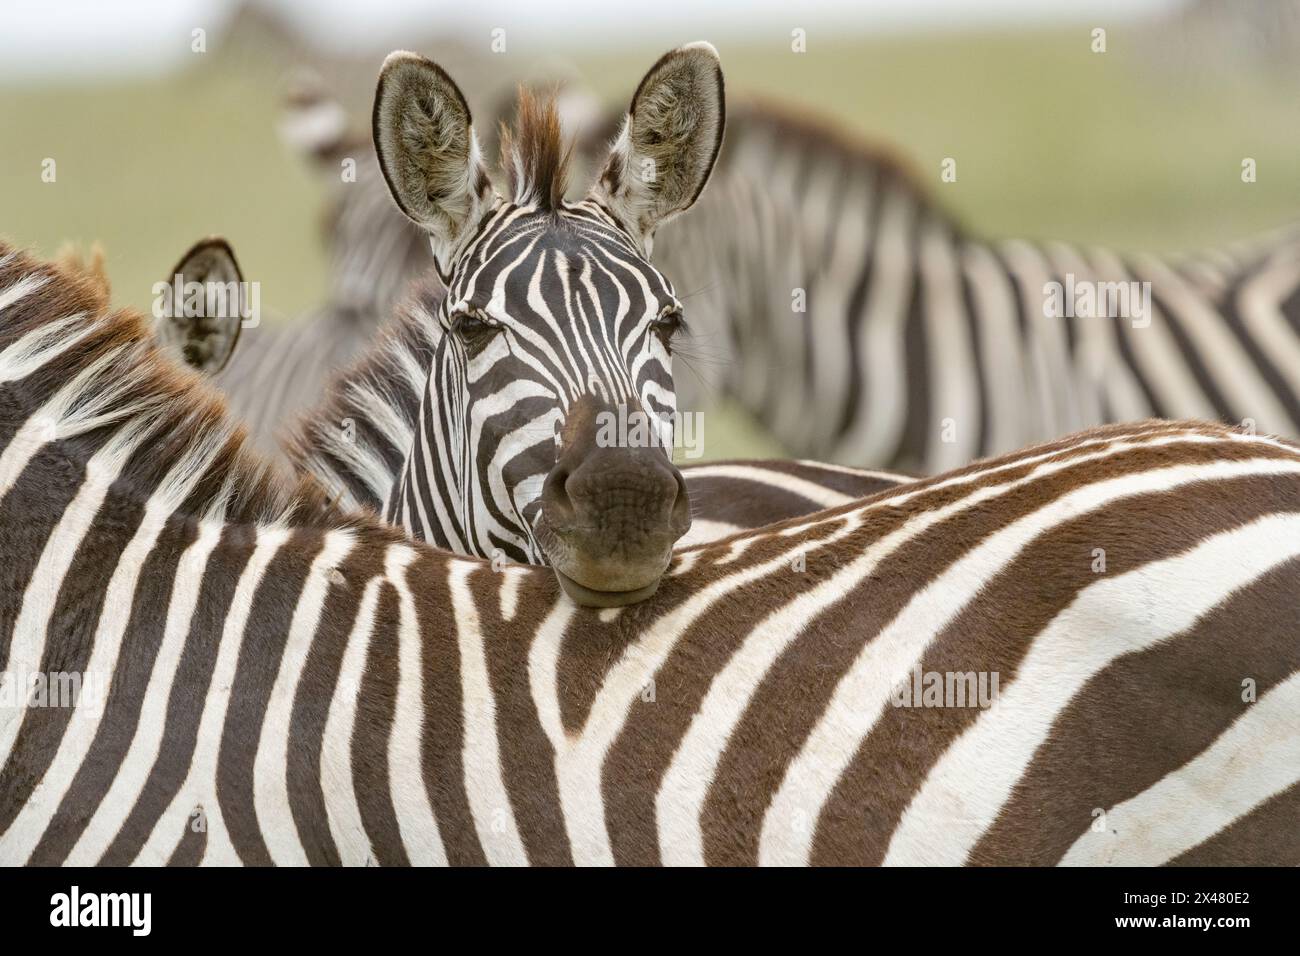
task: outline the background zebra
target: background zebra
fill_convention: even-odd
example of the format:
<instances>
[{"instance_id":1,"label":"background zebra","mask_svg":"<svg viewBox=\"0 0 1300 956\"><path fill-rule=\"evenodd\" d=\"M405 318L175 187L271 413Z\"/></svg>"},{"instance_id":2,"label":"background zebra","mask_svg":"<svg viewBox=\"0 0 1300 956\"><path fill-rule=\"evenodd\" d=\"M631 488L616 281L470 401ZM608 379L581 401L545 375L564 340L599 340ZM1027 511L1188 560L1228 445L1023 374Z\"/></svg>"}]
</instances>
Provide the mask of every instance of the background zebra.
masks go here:
<instances>
[{"instance_id":1,"label":"background zebra","mask_svg":"<svg viewBox=\"0 0 1300 956\"><path fill-rule=\"evenodd\" d=\"M160 344L186 365L210 375L219 373L230 360L247 317L244 299L244 277L231 248L223 238L213 237L200 241L190 248L164 278L164 289L156 306L154 330ZM192 283L195 291L187 296L184 290Z\"/></svg>"},{"instance_id":2,"label":"background zebra","mask_svg":"<svg viewBox=\"0 0 1300 956\"><path fill-rule=\"evenodd\" d=\"M7 674L84 673L103 696L53 708L25 696L0 711L0 863L20 863L1057 863L1300 863L1300 653L1292 633L1300 596L1300 450L1283 442L1185 422L1111 426L913 484L873 499L679 554L662 589L642 606L598 612L574 607L546 571L451 556L330 508L312 485L284 486L247 450L217 396L159 353L141 316L107 312L102 291L0 244L0 669ZM920 676L998 674L996 700L934 707L907 690Z\"/></svg>"},{"instance_id":3,"label":"background zebra","mask_svg":"<svg viewBox=\"0 0 1300 956\"><path fill-rule=\"evenodd\" d=\"M873 148L769 108L731 123L724 172L690 219L666 229L661 264L682 290L702 290L691 302L697 337L718 362L721 378L710 385L735 396L793 453L859 465L933 471L1101 422L1158 417L1218 419L1292 436L1300 434L1300 266L1300 247L1294 227L1181 262L1056 243L982 240L956 223L905 168ZM1051 283L1105 292L1104 283L1150 283L1149 315L1047 317ZM682 405L698 402L690 378L679 376Z\"/></svg>"}]
</instances>

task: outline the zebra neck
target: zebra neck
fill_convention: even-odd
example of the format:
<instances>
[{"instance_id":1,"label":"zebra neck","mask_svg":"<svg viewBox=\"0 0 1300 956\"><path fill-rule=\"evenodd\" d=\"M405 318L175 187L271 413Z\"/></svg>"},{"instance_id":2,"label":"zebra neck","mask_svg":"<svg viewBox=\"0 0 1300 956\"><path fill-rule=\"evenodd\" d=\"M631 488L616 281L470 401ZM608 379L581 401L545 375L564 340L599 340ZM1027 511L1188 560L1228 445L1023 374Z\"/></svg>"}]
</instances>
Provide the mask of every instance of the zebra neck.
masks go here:
<instances>
[{"instance_id":1,"label":"zebra neck","mask_svg":"<svg viewBox=\"0 0 1300 956\"><path fill-rule=\"evenodd\" d=\"M478 443L469 441L462 431L474 428L473 411L444 403L439 393L439 366L447 376L465 374L448 350L440 347L433 356L433 371L423 393L409 452L393 479L382 510L387 522L403 529L408 536L460 554L527 564L545 564L513 497L520 492L521 481L502 489L490 478L498 470L507 483L511 482L510 465L487 464L472 457L499 453L500 449L481 434L474 435Z\"/></svg>"},{"instance_id":2,"label":"zebra neck","mask_svg":"<svg viewBox=\"0 0 1300 956\"><path fill-rule=\"evenodd\" d=\"M408 536L460 554L478 554L466 517L463 463L454 461L449 449L457 446L455 436L463 424L460 418L442 404L434 393L431 376L430 385L424 388L409 450L400 469L395 474L383 508L386 521L401 528ZM440 361L441 349L434 357L433 362Z\"/></svg>"}]
</instances>

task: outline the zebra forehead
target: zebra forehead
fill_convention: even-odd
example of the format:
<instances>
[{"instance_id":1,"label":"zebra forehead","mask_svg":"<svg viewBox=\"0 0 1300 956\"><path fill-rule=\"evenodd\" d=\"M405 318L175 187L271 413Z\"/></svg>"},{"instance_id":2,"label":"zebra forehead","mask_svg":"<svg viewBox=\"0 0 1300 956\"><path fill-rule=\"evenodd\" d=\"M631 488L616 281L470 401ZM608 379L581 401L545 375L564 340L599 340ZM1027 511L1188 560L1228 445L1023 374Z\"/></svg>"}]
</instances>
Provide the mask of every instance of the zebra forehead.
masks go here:
<instances>
[{"instance_id":1,"label":"zebra forehead","mask_svg":"<svg viewBox=\"0 0 1300 956\"><path fill-rule=\"evenodd\" d=\"M571 295L577 295L583 287L596 287L604 301L606 291L617 293L619 287L634 299L644 299L647 309L662 301L676 301L670 282L631 245L620 230L584 216L571 218L541 211L534 216L512 219L501 235L482 243L475 257L477 261L453 282L452 304L464 302L480 307L489 307L493 296L505 295L509 300L520 301L527 296L535 278L546 292L566 287Z\"/></svg>"},{"instance_id":2,"label":"zebra forehead","mask_svg":"<svg viewBox=\"0 0 1300 956\"><path fill-rule=\"evenodd\" d=\"M626 260L645 261L637 247L623 230L604 212L588 203L576 204L565 203L559 210L549 210L536 206L512 205L500 211L484 228L484 233L474 245L471 257L482 263L507 254L524 240L535 241L539 247L550 249L576 248L585 243L595 245Z\"/></svg>"}]
</instances>

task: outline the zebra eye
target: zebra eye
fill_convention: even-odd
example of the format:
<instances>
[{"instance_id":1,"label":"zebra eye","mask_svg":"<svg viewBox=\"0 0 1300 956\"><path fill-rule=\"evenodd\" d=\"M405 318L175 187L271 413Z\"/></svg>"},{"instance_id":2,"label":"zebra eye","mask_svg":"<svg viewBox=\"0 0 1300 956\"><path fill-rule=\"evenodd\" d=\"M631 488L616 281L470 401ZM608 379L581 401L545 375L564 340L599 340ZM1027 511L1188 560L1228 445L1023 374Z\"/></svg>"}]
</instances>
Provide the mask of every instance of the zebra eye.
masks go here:
<instances>
[{"instance_id":1,"label":"zebra eye","mask_svg":"<svg viewBox=\"0 0 1300 956\"><path fill-rule=\"evenodd\" d=\"M681 311L674 307L667 307L651 324L651 329L667 349L671 350L671 343L674 337L685 329L685 322Z\"/></svg>"},{"instance_id":2,"label":"zebra eye","mask_svg":"<svg viewBox=\"0 0 1300 956\"><path fill-rule=\"evenodd\" d=\"M451 316L451 331L463 341L468 343L482 341L498 332L502 329L502 325L497 321L476 310L466 310L455 313Z\"/></svg>"}]
</instances>

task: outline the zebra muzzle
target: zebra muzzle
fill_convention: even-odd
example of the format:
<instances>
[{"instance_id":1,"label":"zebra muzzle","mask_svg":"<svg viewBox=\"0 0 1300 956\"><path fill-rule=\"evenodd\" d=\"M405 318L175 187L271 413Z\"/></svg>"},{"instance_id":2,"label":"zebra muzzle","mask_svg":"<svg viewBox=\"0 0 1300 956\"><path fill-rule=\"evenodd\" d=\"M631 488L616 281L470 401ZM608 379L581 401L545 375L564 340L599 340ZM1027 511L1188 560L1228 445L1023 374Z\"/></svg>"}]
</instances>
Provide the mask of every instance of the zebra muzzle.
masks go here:
<instances>
[{"instance_id":1,"label":"zebra muzzle","mask_svg":"<svg viewBox=\"0 0 1300 956\"><path fill-rule=\"evenodd\" d=\"M646 599L653 594L670 561L673 544L690 528L690 507L684 479L661 447L600 447L595 439L595 429L588 426L593 408L571 408L561 455L545 481L541 496L541 516L533 530L564 591L580 605L595 607L619 606Z\"/></svg>"}]
</instances>

